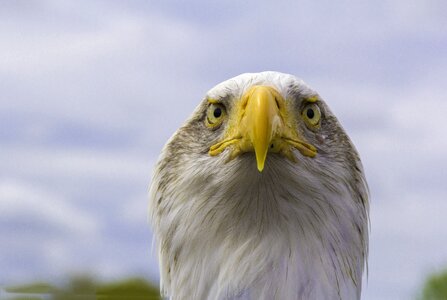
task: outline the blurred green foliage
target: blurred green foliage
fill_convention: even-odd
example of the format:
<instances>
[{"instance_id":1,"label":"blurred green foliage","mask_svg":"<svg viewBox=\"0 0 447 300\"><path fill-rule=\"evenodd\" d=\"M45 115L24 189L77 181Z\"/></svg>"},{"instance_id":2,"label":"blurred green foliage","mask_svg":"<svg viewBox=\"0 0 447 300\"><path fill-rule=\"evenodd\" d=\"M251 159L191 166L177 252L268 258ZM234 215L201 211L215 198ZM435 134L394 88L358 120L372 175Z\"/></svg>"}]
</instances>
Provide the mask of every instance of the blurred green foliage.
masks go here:
<instances>
[{"instance_id":1,"label":"blurred green foliage","mask_svg":"<svg viewBox=\"0 0 447 300\"><path fill-rule=\"evenodd\" d=\"M52 293L55 289L53 286L47 283L41 282L37 282L35 283L29 284L9 287L5 289L7 292L12 293L35 294L45 294Z\"/></svg>"},{"instance_id":2,"label":"blurred green foliage","mask_svg":"<svg viewBox=\"0 0 447 300\"><path fill-rule=\"evenodd\" d=\"M110 299L110 297L117 299L121 297L121 299L160 299L160 294L158 289L152 286L142 279L135 278L133 279L128 279L124 281L116 282L102 285L98 287L96 293L99 299Z\"/></svg>"},{"instance_id":3,"label":"blurred green foliage","mask_svg":"<svg viewBox=\"0 0 447 300\"><path fill-rule=\"evenodd\" d=\"M426 281L423 289L422 294L418 299L425 300L447 300L447 269L443 272L437 273L432 275L428 277Z\"/></svg>"},{"instance_id":4,"label":"blurred green foliage","mask_svg":"<svg viewBox=\"0 0 447 300\"><path fill-rule=\"evenodd\" d=\"M18 295L13 300L34 300L38 299L69 300L94 300L99 299L104 300L108 299L115 300L161 300L159 290L146 280L139 278L129 278L111 282L101 282L96 280L89 276L78 276L70 279L66 285L61 287L57 287L43 282L33 283L19 286L9 287L4 290L9 293Z\"/></svg>"},{"instance_id":5,"label":"blurred green foliage","mask_svg":"<svg viewBox=\"0 0 447 300\"><path fill-rule=\"evenodd\" d=\"M13 300L42 300L42 298L38 296L22 296L18 297L14 297Z\"/></svg>"}]
</instances>

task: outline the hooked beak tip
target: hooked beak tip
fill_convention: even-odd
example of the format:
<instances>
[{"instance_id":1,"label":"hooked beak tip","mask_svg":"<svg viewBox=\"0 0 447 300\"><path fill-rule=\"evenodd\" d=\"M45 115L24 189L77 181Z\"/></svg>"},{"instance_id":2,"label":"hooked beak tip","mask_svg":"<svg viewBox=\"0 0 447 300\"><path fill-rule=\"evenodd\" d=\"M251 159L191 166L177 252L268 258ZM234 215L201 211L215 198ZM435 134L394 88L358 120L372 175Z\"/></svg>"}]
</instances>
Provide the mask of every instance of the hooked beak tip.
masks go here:
<instances>
[{"instance_id":1,"label":"hooked beak tip","mask_svg":"<svg viewBox=\"0 0 447 300\"><path fill-rule=\"evenodd\" d=\"M256 154L256 156L257 168L259 172L262 172L264 168L267 155L267 151L265 151L264 155L258 155L257 151Z\"/></svg>"}]
</instances>

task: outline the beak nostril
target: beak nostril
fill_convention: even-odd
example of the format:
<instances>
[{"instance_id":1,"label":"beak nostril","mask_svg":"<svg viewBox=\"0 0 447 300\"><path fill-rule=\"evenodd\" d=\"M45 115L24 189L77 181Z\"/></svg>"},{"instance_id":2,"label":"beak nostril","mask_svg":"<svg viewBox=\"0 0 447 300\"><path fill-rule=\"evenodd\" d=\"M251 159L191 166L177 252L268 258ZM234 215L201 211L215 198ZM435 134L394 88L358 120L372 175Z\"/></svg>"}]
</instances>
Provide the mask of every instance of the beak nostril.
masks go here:
<instances>
[{"instance_id":1,"label":"beak nostril","mask_svg":"<svg viewBox=\"0 0 447 300\"><path fill-rule=\"evenodd\" d=\"M279 99L275 98L275 102L278 109L280 109L280 105L278 100Z\"/></svg>"},{"instance_id":2,"label":"beak nostril","mask_svg":"<svg viewBox=\"0 0 447 300\"><path fill-rule=\"evenodd\" d=\"M272 143L270 146L271 150L272 149L274 148L274 144Z\"/></svg>"}]
</instances>

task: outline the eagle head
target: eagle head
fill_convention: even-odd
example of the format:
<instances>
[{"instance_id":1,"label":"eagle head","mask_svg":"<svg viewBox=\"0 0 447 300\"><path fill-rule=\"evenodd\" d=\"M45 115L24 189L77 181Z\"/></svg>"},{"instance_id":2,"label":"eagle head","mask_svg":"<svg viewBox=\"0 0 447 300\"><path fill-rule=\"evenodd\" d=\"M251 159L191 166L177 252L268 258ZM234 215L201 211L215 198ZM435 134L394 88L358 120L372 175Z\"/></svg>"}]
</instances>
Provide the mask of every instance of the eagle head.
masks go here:
<instances>
[{"instance_id":1,"label":"eagle head","mask_svg":"<svg viewBox=\"0 0 447 300\"><path fill-rule=\"evenodd\" d=\"M360 297L362 275L367 255L368 243L368 190L359 156L349 138L322 98L301 80L291 75L275 72L243 74L223 82L211 89L184 125L178 129L164 147L154 173L150 190L150 212L160 263L162 293L175 299L356 299Z\"/></svg>"}]
</instances>

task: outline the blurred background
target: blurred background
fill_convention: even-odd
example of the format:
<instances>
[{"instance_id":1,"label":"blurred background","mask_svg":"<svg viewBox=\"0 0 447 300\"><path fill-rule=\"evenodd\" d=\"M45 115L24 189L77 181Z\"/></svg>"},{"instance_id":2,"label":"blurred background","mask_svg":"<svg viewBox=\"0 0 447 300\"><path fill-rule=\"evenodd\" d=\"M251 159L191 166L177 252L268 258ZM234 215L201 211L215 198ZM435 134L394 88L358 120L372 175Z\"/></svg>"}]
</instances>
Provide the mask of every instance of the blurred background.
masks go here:
<instances>
[{"instance_id":1,"label":"blurred background","mask_svg":"<svg viewBox=\"0 0 447 300\"><path fill-rule=\"evenodd\" d=\"M96 280L115 281L136 276L158 287L158 265L151 249L152 235L147 219L147 192L153 166L164 143L189 115L207 91L217 83L241 73L274 70L297 75L320 93L338 117L360 152L371 190L371 230L368 278L364 280L363 299L411 299L419 296L428 275L441 273L447 266L447 133L447 91L447 2L442 0L334 1L137 1L106 1L18 0L0 2L0 286L4 287L39 281L58 285L71 276L87 274Z\"/></svg>"}]
</instances>

